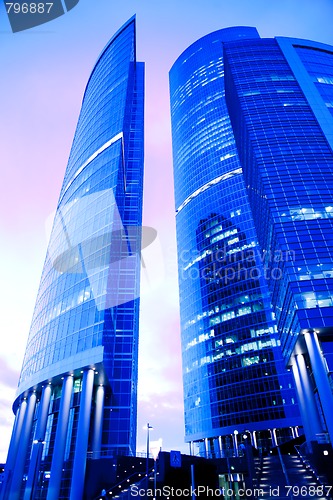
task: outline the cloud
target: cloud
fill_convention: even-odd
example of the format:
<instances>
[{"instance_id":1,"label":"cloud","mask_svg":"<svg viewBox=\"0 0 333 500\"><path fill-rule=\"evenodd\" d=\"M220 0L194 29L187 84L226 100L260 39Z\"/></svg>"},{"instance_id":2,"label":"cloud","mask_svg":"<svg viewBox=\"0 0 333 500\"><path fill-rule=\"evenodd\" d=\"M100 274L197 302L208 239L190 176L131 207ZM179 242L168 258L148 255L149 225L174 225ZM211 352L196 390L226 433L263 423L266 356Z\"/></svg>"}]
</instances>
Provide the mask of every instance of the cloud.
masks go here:
<instances>
[{"instance_id":1,"label":"cloud","mask_svg":"<svg viewBox=\"0 0 333 500\"><path fill-rule=\"evenodd\" d=\"M19 376L19 372L17 369L13 369L8 363L5 357L4 356L0 356L0 377L1 385L3 385L12 389L17 387ZM0 404L0 408L3 403L1 400ZM4 395L2 392L2 399Z\"/></svg>"},{"instance_id":2,"label":"cloud","mask_svg":"<svg viewBox=\"0 0 333 500\"><path fill-rule=\"evenodd\" d=\"M145 450L147 436L146 425L148 421L154 428L150 433L150 438L157 441L160 437L163 440L162 449L168 451L175 449L187 453L189 448L184 441L184 426L182 401L176 393L170 394L165 395L163 394L157 394L149 401L139 402L138 430L137 449L138 453L146 451Z\"/></svg>"},{"instance_id":3,"label":"cloud","mask_svg":"<svg viewBox=\"0 0 333 500\"><path fill-rule=\"evenodd\" d=\"M167 278L159 290L155 291L155 295L146 301L142 298L139 365L138 410L138 428L137 449L138 453L144 450L146 439L146 431L142 429L148 421L154 428L151 435L151 440L163 439L163 450L175 449L184 452L188 452L188 447L184 442L183 392L182 383L181 356L178 299L177 294L170 294Z\"/></svg>"},{"instance_id":4,"label":"cloud","mask_svg":"<svg viewBox=\"0 0 333 500\"><path fill-rule=\"evenodd\" d=\"M4 463L6 459L12 429L14 421L14 414L12 410L12 405L15 395L15 390L17 383L18 375L16 371L11 369L4 360L0 357L0 391L1 395L0 406L0 424L1 430L0 453L0 463ZM11 373L10 378L7 378L9 372ZM12 383L12 387L10 387L10 383Z\"/></svg>"}]
</instances>

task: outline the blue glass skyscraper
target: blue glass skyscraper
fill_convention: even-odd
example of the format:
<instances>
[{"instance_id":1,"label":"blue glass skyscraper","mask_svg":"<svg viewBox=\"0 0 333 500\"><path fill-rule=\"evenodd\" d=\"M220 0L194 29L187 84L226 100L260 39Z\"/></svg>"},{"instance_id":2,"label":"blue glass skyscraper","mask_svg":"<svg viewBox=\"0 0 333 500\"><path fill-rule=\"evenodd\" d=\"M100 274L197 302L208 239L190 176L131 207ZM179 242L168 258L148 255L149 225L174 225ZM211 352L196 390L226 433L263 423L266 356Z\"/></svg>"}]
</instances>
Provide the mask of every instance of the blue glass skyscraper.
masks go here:
<instances>
[{"instance_id":1,"label":"blue glass skyscraper","mask_svg":"<svg viewBox=\"0 0 333 500\"><path fill-rule=\"evenodd\" d=\"M333 259L332 255L333 213L333 47L312 41L278 37L274 39L245 40L225 44L226 97L258 237L269 266L276 278L269 281L285 363L293 369L305 432L308 443L322 439L323 432L333 443L333 379ZM287 254L293 258L276 260L267 258L272 254Z\"/></svg>"},{"instance_id":2,"label":"blue glass skyscraper","mask_svg":"<svg viewBox=\"0 0 333 500\"><path fill-rule=\"evenodd\" d=\"M1 494L2 499L36 498L80 500L83 493L87 455L92 459L120 454L135 455L136 439L138 332L141 229L142 220L144 65L136 62L135 35L135 19L131 18L111 39L96 62L87 85L55 216L21 373L17 396L13 406L16 417L7 460L5 482Z\"/></svg>"},{"instance_id":3,"label":"blue glass skyscraper","mask_svg":"<svg viewBox=\"0 0 333 500\"><path fill-rule=\"evenodd\" d=\"M179 274L185 415L185 437L194 453L194 443L198 444L200 453L207 456L224 456L233 450L237 454L239 443L246 435L256 447L274 446L296 435L301 424L291 373L285 371L265 274L268 270L263 266L239 158L225 100L222 42L232 40L256 40L260 37L255 29L239 27L219 30L200 39L183 52L170 70L170 86Z\"/></svg>"}]
</instances>

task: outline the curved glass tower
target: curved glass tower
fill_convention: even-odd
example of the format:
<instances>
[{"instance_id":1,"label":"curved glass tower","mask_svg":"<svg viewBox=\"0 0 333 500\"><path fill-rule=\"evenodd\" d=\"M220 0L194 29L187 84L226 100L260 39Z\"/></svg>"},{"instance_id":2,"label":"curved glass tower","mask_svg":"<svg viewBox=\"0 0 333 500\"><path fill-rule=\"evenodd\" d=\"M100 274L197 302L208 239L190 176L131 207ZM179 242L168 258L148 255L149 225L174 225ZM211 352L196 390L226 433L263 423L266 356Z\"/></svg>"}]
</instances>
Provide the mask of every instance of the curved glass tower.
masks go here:
<instances>
[{"instance_id":1,"label":"curved glass tower","mask_svg":"<svg viewBox=\"0 0 333 500\"><path fill-rule=\"evenodd\" d=\"M81 500L83 492L87 456L93 459L120 454L135 454L136 440L137 376L140 258L142 213L144 65L136 62L135 39L135 19L131 18L111 39L96 62L87 85L55 216L21 373L17 396L13 406L16 417L6 467L6 477L1 499L37 498Z\"/></svg>"},{"instance_id":2,"label":"curved glass tower","mask_svg":"<svg viewBox=\"0 0 333 500\"><path fill-rule=\"evenodd\" d=\"M186 441L198 444L200 453L209 456L223 456L232 450L237 454L239 441L248 433L254 446L263 447L273 446L293 436L300 421L291 374L284 369L274 316L272 312L266 278L267 269L263 267L247 194L226 104L224 88L224 70L222 42L230 40L257 39L259 35L255 29L239 27L224 29L205 36L189 47L177 60L170 71L170 85L179 273Z\"/></svg>"},{"instance_id":3,"label":"curved glass tower","mask_svg":"<svg viewBox=\"0 0 333 500\"><path fill-rule=\"evenodd\" d=\"M226 98L249 194L249 198L260 244L267 254L286 252L293 258L270 263L271 271L280 273L280 280L270 280L273 306L276 314L285 363L292 368L295 378L304 428L308 443L322 441L325 436L333 443L333 264L332 252L333 208L333 47L313 41L278 37L274 39L264 39L226 43L224 47L226 76Z\"/></svg>"}]
</instances>

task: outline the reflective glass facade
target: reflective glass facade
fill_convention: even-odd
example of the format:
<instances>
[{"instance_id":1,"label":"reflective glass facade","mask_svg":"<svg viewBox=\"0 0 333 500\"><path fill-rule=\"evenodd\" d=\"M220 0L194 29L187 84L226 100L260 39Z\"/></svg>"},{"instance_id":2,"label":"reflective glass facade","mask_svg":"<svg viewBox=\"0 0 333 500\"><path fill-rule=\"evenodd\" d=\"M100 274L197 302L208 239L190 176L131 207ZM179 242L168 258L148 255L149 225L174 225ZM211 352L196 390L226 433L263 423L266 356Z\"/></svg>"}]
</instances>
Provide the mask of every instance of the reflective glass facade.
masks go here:
<instances>
[{"instance_id":1,"label":"reflective glass facade","mask_svg":"<svg viewBox=\"0 0 333 500\"><path fill-rule=\"evenodd\" d=\"M230 40L256 40L260 37L255 29L240 27L220 30L204 37L189 47L176 61L170 72L170 84L177 232L180 296L186 441L198 443L201 454L220 456L232 448L237 452L237 444L247 430L255 446L270 446L289 438L300 421L291 373L285 370L265 276L268 269L263 266L247 194L226 104L224 86L224 68L222 42ZM236 438L233 431L237 431L241 434Z\"/></svg>"},{"instance_id":2,"label":"reflective glass facade","mask_svg":"<svg viewBox=\"0 0 333 500\"><path fill-rule=\"evenodd\" d=\"M134 455L136 443L137 383L140 256L142 213L143 153L144 65L135 61L135 19L131 18L113 37L100 55L88 81L55 216L21 373L14 409L16 417L6 470L6 488L2 498L38 498L78 500L82 498L86 460L119 454Z\"/></svg>"},{"instance_id":3,"label":"reflective glass facade","mask_svg":"<svg viewBox=\"0 0 333 500\"><path fill-rule=\"evenodd\" d=\"M333 344L333 263L332 255L333 205L333 127L332 104L333 47L300 39L277 38L228 43L224 44L226 97L256 228L260 244L266 257L279 252L282 257L280 261L267 263L275 277L269 281L274 311L276 315L285 363L293 368L305 431L309 441L318 440L318 435L324 433L333 441L333 400L332 396Z\"/></svg>"}]
</instances>

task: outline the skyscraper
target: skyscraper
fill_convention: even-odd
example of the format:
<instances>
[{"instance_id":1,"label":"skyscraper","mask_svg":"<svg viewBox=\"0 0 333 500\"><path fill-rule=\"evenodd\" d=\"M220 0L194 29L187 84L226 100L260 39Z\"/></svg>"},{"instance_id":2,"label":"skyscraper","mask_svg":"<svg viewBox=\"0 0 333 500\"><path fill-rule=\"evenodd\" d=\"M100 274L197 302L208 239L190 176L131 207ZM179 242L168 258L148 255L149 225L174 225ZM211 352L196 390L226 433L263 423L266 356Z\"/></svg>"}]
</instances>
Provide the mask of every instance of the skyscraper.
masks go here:
<instances>
[{"instance_id":1,"label":"skyscraper","mask_svg":"<svg viewBox=\"0 0 333 500\"><path fill-rule=\"evenodd\" d=\"M136 440L138 329L141 229L142 219L144 64L136 62L135 37L135 18L131 18L111 39L96 62L87 85L55 216L21 373L16 400L13 406L16 417L6 465L6 476L1 498L14 500L19 498L80 499L83 493L87 455L92 459L120 454L135 454Z\"/></svg>"},{"instance_id":2,"label":"skyscraper","mask_svg":"<svg viewBox=\"0 0 333 500\"><path fill-rule=\"evenodd\" d=\"M333 214L333 47L312 41L278 37L274 39L245 40L224 44L226 97L259 241L266 255L286 253L293 258L269 262L270 269L280 277L269 282L285 363L293 370L307 442L318 441L323 433L333 442L333 379L333 258L332 254Z\"/></svg>"},{"instance_id":3,"label":"skyscraper","mask_svg":"<svg viewBox=\"0 0 333 500\"><path fill-rule=\"evenodd\" d=\"M219 456L238 450L238 443L246 436L254 446L264 447L273 446L295 436L301 423L291 373L285 370L265 275L267 271L262 262L244 180L226 104L224 88L224 68L222 42L232 40L256 40L260 37L254 28L239 27L219 30L200 39L183 52L170 70L170 84L177 232L179 274L185 415L185 437L192 447L196 442L202 455Z\"/></svg>"}]
</instances>

